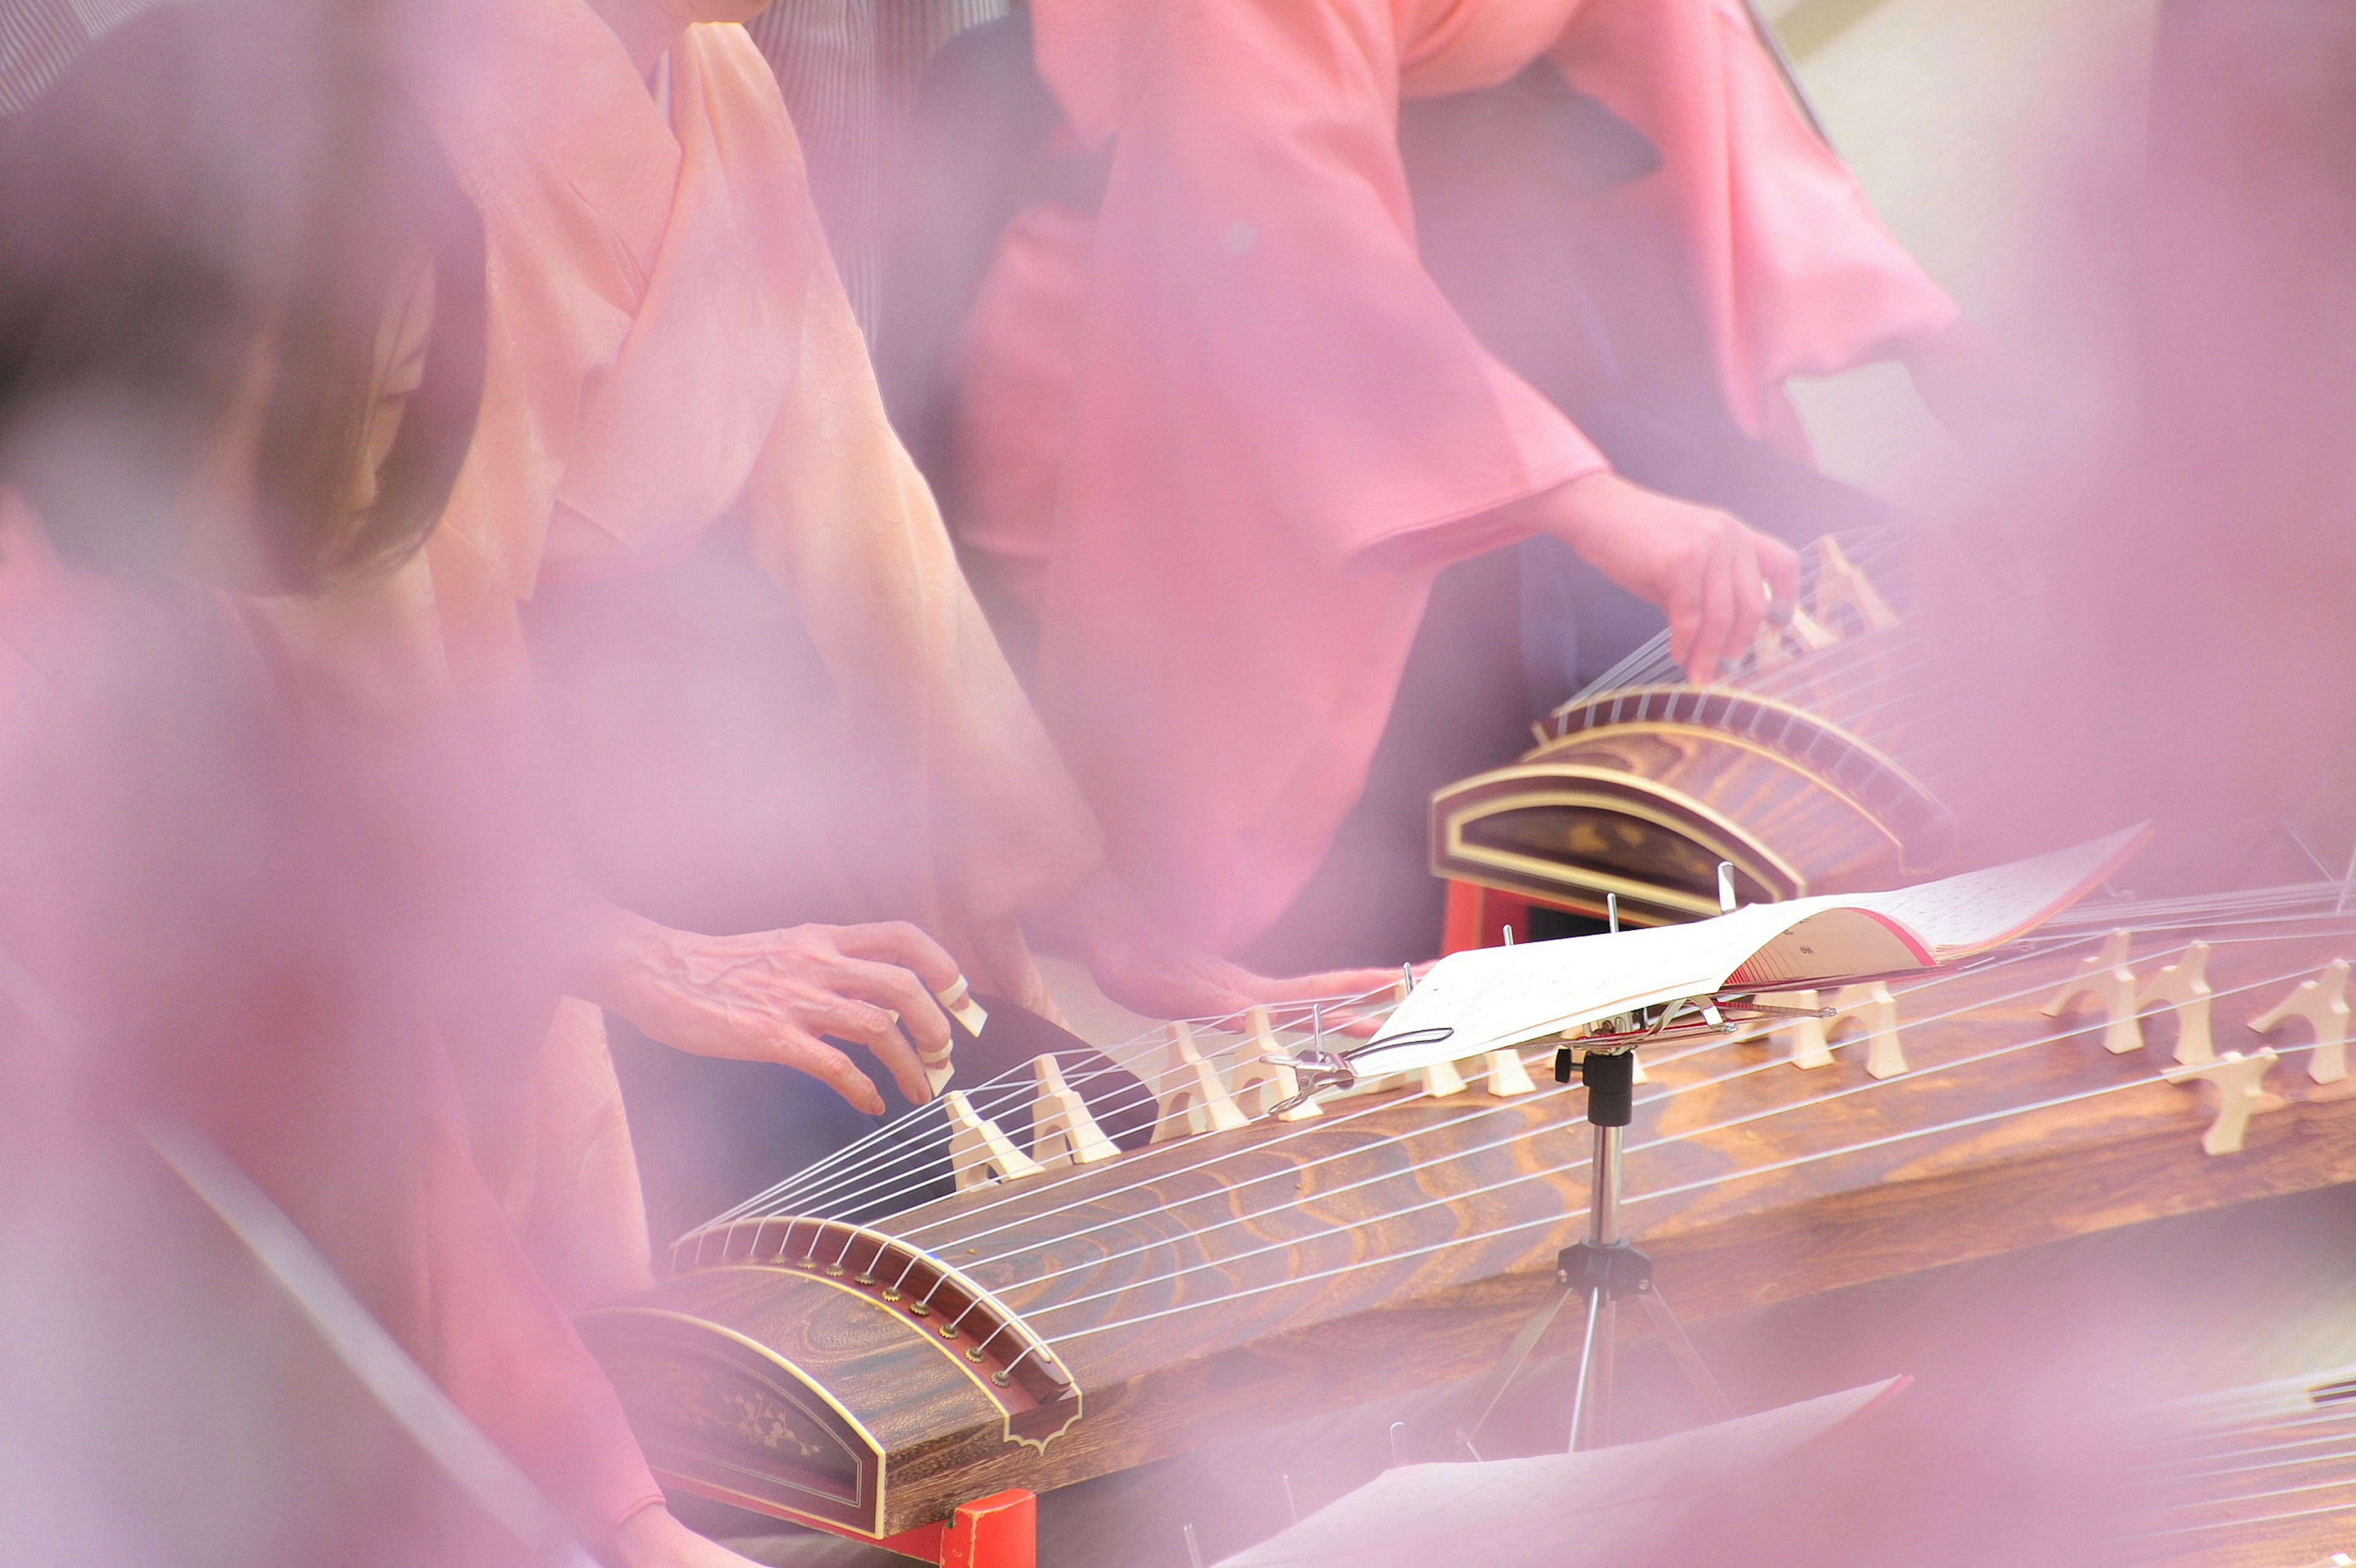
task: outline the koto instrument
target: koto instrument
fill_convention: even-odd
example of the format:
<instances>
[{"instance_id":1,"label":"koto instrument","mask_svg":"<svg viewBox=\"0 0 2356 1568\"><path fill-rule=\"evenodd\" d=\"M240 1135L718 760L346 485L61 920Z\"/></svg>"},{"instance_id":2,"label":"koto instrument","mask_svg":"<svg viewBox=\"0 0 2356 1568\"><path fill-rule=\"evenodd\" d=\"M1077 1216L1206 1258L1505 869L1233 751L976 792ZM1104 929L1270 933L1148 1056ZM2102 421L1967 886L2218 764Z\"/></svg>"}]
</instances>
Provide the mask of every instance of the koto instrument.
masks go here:
<instances>
[{"instance_id":1,"label":"koto instrument","mask_svg":"<svg viewBox=\"0 0 2356 1568\"><path fill-rule=\"evenodd\" d=\"M1433 871L1458 884L1601 918L1611 896L1622 920L1649 924L1715 914L1717 866L1730 862L1745 903L1899 885L1944 864L1954 833L1935 787L1944 728L1940 669L1868 573L1894 578L1902 539L1888 533L1846 546L1828 536L1806 552L1804 602L1783 625L1763 627L1752 651L1712 687L1686 684L1659 636L1537 726L1537 745L1514 763L1439 791L1431 807Z\"/></svg>"},{"instance_id":2,"label":"koto instrument","mask_svg":"<svg viewBox=\"0 0 2356 1568\"><path fill-rule=\"evenodd\" d=\"M2227 1391L2155 1412L2157 1429L2139 1456L2143 1503L2134 1560L2160 1568L2347 1568L2356 1562L2356 1368L2345 1368Z\"/></svg>"},{"instance_id":3,"label":"koto instrument","mask_svg":"<svg viewBox=\"0 0 2356 1568\"><path fill-rule=\"evenodd\" d=\"M1050 1488L1288 1420L1486 1371L1550 1280L1556 1252L1581 1234L1590 1178L1581 1090L1552 1083L1547 1056L1501 1050L1269 1115L1297 1089L1287 1059L1317 1033L1248 1015L1227 1035L1179 1024L1123 1051L1158 1116L1154 1145L1122 1155L1101 1136L1055 1061L949 1096L938 1130L910 1144L886 1132L840 1153L680 1240L662 1285L582 1319L584 1336L613 1372L658 1472L682 1489L866 1539L890 1538L1005 1488ZM1646 1050L1626 1151L1625 1217L1670 1300L1690 1318L2120 1225L2356 1179L2356 1113L2346 1069L2356 922L2330 888L2073 912L2029 938L1954 970L1759 1000L1786 1009L1729 1033ZM955 1194L905 1207L946 1151L958 1172ZM1028 1143L1017 1147L994 1118L1030 1107Z\"/></svg>"}]
</instances>

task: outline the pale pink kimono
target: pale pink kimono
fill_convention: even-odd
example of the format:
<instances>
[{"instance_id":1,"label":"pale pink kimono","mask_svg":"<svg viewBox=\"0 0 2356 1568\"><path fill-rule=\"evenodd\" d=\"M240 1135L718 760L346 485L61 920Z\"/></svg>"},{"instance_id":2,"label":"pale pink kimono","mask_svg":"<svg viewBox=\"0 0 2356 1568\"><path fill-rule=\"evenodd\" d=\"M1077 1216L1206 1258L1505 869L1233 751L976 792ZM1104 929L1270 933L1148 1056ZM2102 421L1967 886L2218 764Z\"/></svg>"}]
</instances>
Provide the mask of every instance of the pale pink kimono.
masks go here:
<instances>
[{"instance_id":1,"label":"pale pink kimono","mask_svg":"<svg viewBox=\"0 0 2356 1568\"><path fill-rule=\"evenodd\" d=\"M1266 929L1303 885L1360 790L1436 570L1512 539L1496 509L1604 466L1580 431L1478 344L1420 265L1396 132L1399 101L1491 86L1547 58L1654 140L1665 168L1606 198L1673 263L1708 336L1728 405L1751 432L1797 441L1781 383L1918 346L1951 325L1956 309L1886 232L1848 172L1804 123L1734 0L1040 0L1033 6L1039 65L1083 142L1110 148L1109 180L1097 215L1043 205L1011 224L954 354L963 537L1002 561L1041 615L1040 707L1108 831L1114 865L1190 938L1231 951Z\"/></svg>"},{"instance_id":2,"label":"pale pink kimono","mask_svg":"<svg viewBox=\"0 0 2356 1568\"><path fill-rule=\"evenodd\" d=\"M251 602L191 592L166 608L100 575L64 567L17 493L0 485L0 944L27 967L85 1038L54 1041L64 1094L100 1108L114 1094L197 1125L295 1221L402 1347L547 1494L583 1541L601 1547L632 1514L663 1501L614 1391L516 1236L477 1156L455 1051L397 965L411 955L359 962L339 942L402 942L430 956L458 936L419 928L411 890L345 883L366 860L318 870L321 885L271 887L272 901L215 900L220 875L142 836L188 830L133 813L155 795L124 784L125 770L162 763L173 782L158 793L197 819L251 809L206 795L250 764L288 766L296 728L274 726L284 688L246 626ZM335 734L302 737L313 765L276 805L361 774L391 804L365 820L412 852L443 850L448 778L430 737ZM194 642L218 644L206 698L232 720L191 735L132 743ZM437 914L465 909L476 888L424 901ZM335 913L325 927L296 932L294 923L324 908ZM381 970L402 988L390 997L367 985ZM181 938L176 925L200 917L207 929ZM156 1019L169 1019L171 1038L153 1039Z\"/></svg>"},{"instance_id":3,"label":"pale pink kimono","mask_svg":"<svg viewBox=\"0 0 2356 1568\"><path fill-rule=\"evenodd\" d=\"M582 0L466 0L446 7L421 93L456 175L484 217L489 278L489 355L480 427L445 517L413 566L364 597L276 606L276 622L310 677L345 708L397 709L413 692L449 688L476 713L487 752L527 752L536 717L519 610L545 575L623 573L675 560L723 515L741 518L755 558L790 597L839 693L823 744L857 759L867 819L817 837L861 919L909 919L939 937L976 983L1045 1009L1049 1004L1015 916L1074 886L1102 857L1095 824L1006 665L961 575L931 495L886 422L869 361L811 208L796 135L767 66L739 26L691 27L660 66L651 92L613 32ZM648 1247L626 1130L597 1011L571 1000L560 1010L533 1093L498 1134L512 1214L554 1283L573 1302L609 1296L644 1279Z\"/></svg>"}]
</instances>

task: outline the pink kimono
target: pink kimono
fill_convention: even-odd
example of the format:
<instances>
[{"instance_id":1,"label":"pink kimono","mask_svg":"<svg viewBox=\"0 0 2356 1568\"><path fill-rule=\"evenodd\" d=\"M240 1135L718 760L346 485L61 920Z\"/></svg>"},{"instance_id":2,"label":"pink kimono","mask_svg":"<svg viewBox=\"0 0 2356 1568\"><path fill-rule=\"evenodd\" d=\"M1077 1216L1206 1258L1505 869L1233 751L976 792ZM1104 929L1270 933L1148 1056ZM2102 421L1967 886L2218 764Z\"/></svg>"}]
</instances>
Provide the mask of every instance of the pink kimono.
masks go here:
<instances>
[{"instance_id":1,"label":"pink kimono","mask_svg":"<svg viewBox=\"0 0 2356 1568\"><path fill-rule=\"evenodd\" d=\"M886 421L864 347L810 205L794 131L767 66L739 26L691 26L662 61L651 91L617 37L583 0L470 0L443 9L421 96L458 180L483 216L488 272L488 354L480 425L444 517L418 559L366 594L273 602L263 610L308 695L347 715L387 716L452 693L501 765L527 765L543 719L521 613L544 582L625 576L680 560L723 519L740 530L766 589L786 599L823 663L836 696L806 752L861 782L849 819L813 825L810 873L841 890L828 920L911 920L941 940L977 985L1048 1008L1017 914L1062 894L1099 861L1098 831L972 600L929 492ZM503 1096L511 1113L477 1133L511 1218L568 1306L605 1299L648 1282L648 1236L629 1136L598 1010L567 1000L530 1083ZM646 822L651 840L680 825Z\"/></svg>"},{"instance_id":2,"label":"pink kimono","mask_svg":"<svg viewBox=\"0 0 2356 1568\"><path fill-rule=\"evenodd\" d=\"M1189 938L1232 952L1267 928L1303 886L1359 791L1437 570L1514 539L1497 509L1605 466L1571 421L1483 348L1421 266L1396 134L1400 100L1493 87L1544 58L1652 139L1665 167L1606 197L1676 259L1734 416L1751 432L1797 443L1784 379L1835 371L1928 340L1956 311L1879 225L1853 178L1804 123L1735 0L1040 0L1033 9L1038 64L1082 140L1110 150L1109 180L1097 215L1042 205L1010 224L954 354L966 542L1005 561L1041 620L1040 707L1108 831L1113 865Z\"/></svg>"},{"instance_id":3,"label":"pink kimono","mask_svg":"<svg viewBox=\"0 0 2356 1568\"><path fill-rule=\"evenodd\" d=\"M112 581L61 567L14 490L0 485L0 942L57 1002L76 1037L51 1043L69 1082L44 1087L95 1115L126 1104L194 1124L296 1221L390 1333L469 1418L540 1486L583 1542L601 1547L630 1516L662 1500L612 1388L519 1243L478 1162L461 1083L488 1053L529 1057L553 996L522 995L519 1028L454 1050L434 1002L453 955L515 954L518 880L504 850L469 854L498 825L453 784L472 770L447 766L446 731L423 726L397 740L296 715L239 601L220 593L199 632Z\"/></svg>"}]
</instances>

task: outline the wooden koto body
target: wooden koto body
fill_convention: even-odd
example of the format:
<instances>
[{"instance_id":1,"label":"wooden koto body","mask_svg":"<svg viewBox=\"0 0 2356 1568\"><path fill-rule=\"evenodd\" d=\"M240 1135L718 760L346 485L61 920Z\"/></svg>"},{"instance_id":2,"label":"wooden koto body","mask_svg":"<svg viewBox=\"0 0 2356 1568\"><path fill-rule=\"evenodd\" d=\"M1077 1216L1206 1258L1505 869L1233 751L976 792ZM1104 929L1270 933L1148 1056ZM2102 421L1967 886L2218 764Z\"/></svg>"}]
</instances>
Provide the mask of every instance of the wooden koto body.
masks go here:
<instances>
[{"instance_id":1,"label":"wooden koto body","mask_svg":"<svg viewBox=\"0 0 2356 1568\"><path fill-rule=\"evenodd\" d=\"M1582 1091L1550 1082L1503 1098L1487 1093L1474 1061L1445 1098L1415 1089L1331 1099L1308 1121L1257 1120L1098 1161L965 1189L865 1230L780 1213L710 1228L681 1242L672 1278L639 1298L584 1317L584 1336L611 1368L659 1472L682 1488L873 1538L947 1517L959 1501L1010 1487L1046 1489L1260 1427L1485 1371L1548 1282L1555 1253L1582 1234L1590 1176ZM1651 1050L1627 1145L1626 1226L1657 1260L1663 1293L1687 1317L1705 1316L2119 1225L2356 1179L2356 1110L2311 1031L2346 1030L2331 965L2356 954L2356 916L2297 916L2041 938L1955 972L1890 982L1899 1037L1873 1044L1837 1019L1829 1052L1798 1028ZM2296 997L2306 1011L2262 1040L2248 1022ZM1890 1008L1858 1004L1848 1016L1886 1028ZM2095 1013L2048 1017L2066 990ZM2199 1011L2222 1061L2202 1065ZM2229 1121L2241 1147L2212 1154Z\"/></svg>"},{"instance_id":2,"label":"wooden koto body","mask_svg":"<svg viewBox=\"0 0 2356 1568\"><path fill-rule=\"evenodd\" d=\"M1730 862L1744 903L1898 886L1942 866L1955 837L1946 808L1910 761L1926 732L1934 735L1939 666L1831 538L1810 549L1808 604L1784 627L1763 626L1753 654L1713 688L1685 685L1663 658L1633 683L1583 695L1558 708L1538 730L1538 745L1509 765L1470 777L1434 794L1430 824L1434 874L1601 918L1612 895L1623 920L1650 925L1717 914L1717 866Z\"/></svg>"},{"instance_id":3,"label":"wooden koto body","mask_svg":"<svg viewBox=\"0 0 2356 1568\"><path fill-rule=\"evenodd\" d=\"M1482 773L1436 794L1431 811L1434 872L1601 916L1607 894L1617 896L1622 918L1640 924L1691 920L1718 913L1717 865L1730 861L1743 902L1777 901L1823 892L1866 891L1905 883L1941 860L1954 830L1934 795L1879 748L1803 708L1733 689L1664 686L1612 694L1557 716L1563 731L1506 767Z\"/></svg>"}]
</instances>

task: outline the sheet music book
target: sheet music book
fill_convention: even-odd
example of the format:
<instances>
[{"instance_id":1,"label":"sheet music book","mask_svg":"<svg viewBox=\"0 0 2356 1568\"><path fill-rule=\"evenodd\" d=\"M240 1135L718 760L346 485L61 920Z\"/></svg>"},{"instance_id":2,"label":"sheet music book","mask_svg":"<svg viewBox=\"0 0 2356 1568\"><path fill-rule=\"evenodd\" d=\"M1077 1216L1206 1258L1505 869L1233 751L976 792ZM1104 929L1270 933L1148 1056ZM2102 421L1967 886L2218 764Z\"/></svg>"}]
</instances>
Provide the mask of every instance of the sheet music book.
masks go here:
<instances>
[{"instance_id":1,"label":"sheet music book","mask_svg":"<svg viewBox=\"0 0 2356 1568\"><path fill-rule=\"evenodd\" d=\"M1909 1380L1900 1378L1647 1442L1580 1452L1472 1463L1413 1465L1394 1468L1258 1545L1223 1560L1216 1568L1424 1568L1433 1564L1478 1563L1483 1568L1566 1568L1567 1564L1644 1561L1686 1510L1719 1486L1790 1457L1901 1392Z\"/></svg>"},{"instance_id":2,"label":"sheet music book","mask_svg":"<svg viewBox=\"0 0 2356 1568\"><path fill-rule=\"evenodd\" d=\"M1383 1075L1531 1042L1638 1008L1750 986L1776 992L1930 968L1992 949L2022 934L2083 897L2141 847L2148 830L2141 825L2109 837L2017 862L1886 892L1825 895L1752 906L1688 923L1463 952L1441 959L1390 1016L1382 1038L1423 1037L1386 1050L1381 1039L1350 1057L1360 1077Z\"/></svg>"}]
</instances>

